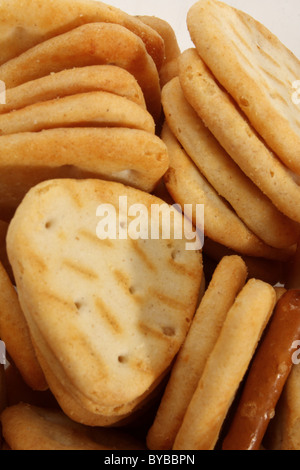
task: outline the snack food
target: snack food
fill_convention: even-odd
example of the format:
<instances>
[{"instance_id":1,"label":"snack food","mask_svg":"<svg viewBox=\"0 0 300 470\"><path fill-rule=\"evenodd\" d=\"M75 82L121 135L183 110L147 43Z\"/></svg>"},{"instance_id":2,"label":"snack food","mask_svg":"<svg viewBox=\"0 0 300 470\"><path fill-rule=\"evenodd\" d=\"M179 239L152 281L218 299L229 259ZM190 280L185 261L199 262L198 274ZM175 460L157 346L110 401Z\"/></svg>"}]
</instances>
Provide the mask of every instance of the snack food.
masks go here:
<instances>
[{"instance_id":1,"label":"snack food","mask_svg":"<svg viewBox=\"0 0 300 470\"><path fill-rule=\"evenodd\" d=\"M40 360L47 364L47 370L42 366L51 389L61 405L60 399L53 387L54 381L58 382L59 391L86 412L82 414L82 422L89 424L88 414L99 416L100 423L106 418L117 421L133 411L158 383L166 372L185 337L196 306L202 273L201 253L185 250L185 240L137 240L100 240L96 233L98 222L96 214L98 206L112 204L118 215L119 196L128 196L128 208L133 204L144 204L149 210L152 204L159 204L163 202L148 194L120 184L95 180L56 180L42 183L29 191L18 209L9 229L7 241L9 258L13 268L21 304ZM127 212L119 208L122 217L127 217ZM73 412L62 407L67 415ZM124 383L130 383L131 387L124 387Z\"/></svg>"},{"instance_id":2,"label":"snack food","mask_svg":"<svg viewBox=\"0 0 300 470\"><path fill-rule=\"evenodd\" d=\"M204 176L221 196L225 198L248 228L267 244L277 248L282 248L290 246L296 243L298 236L298 228L295 223L279 212L271 202L245 175L220 145L198 116L194 110L186 100L180 84L179 78L175 78L162 89L162 101L167 123L171 130Z\"/></svg>"},{"instance_id":3,"label":"snack food","mask_svg":"<svg viewBox=\"0 0 300 470\"><path fill-rule=\"evenodd\" d=\"M119 450L140 450L144 449L142 443L119 431L109 430L101 433L101 430L93 432L84 426L73 422L69 419L59 410L50 410L33 406L28 404L20 403L21 404L6 408L1 417L4 438L12 450Z\"/></svg>"},{"instance_id":4,"label":"snack food","mask_svg":"<svg viewBox=\"0 0 300 470\"><path fill-rule=\"evenodd\" d=\"M128 128L79 128L52 129L31 133L22 133L0 137L0 206L1 214L10 220L20 202L30 188L44 180L59 178L97 178L115 180L138 188L148 192L152 191L169 166L169 159L166 147L160 138L147 132Z\"/></svg>"},{"instance_id":5,"label":"snack food","mask_svg":"<svg viewBox=\"0 0 300 470\"><path fill-rule=\"evenodd\" d=\"M22 375L26 383L35 390L44 390L48 388L44 375L35 355L31 340L29 331L20 306L17 294L8 276L0 262L0 309L1 313L0 318L0 337L6 346L6 349Z\"/></svg>"},{"instance_id":6,"label":"snack food","mask_svg":"<svg viewBox=\"0 0 300 470\"><path fill-rule=\"evenodd\" d=\"M222 146L246 175L261 189L279 210L293 220L299 222L300 189L293 175L279 159L269 149L230 96L217 82L215 78L204 63L194 48L186 51L179 58L180 81L185 97Z\"/></svg>"},{"instance_id":7,"label":"snack food","mask_svg":"<svg viewBox=\"0 0 300 470\"><path fill-rule=\"evenodd\" d=\"M149 449L160 450L168 450L172 449L176 436L181 426L186 411L196 389L210 354L216 343L227 314L234 302L236 297L244 285L247 277L247 267L239 256L223 257L218 265L211 281L205 292L198 309L195 315L187 336L174 363L169 380L153 424L147 435L147 444Z\"/></svg>"},{"instance_id":8,"label":"snack food","mask_svg":"<svg viewBox=\"0 0 300 470\"><path fill-rule=\"evenodd\" d=\"M295 349L295 341L300 341L300 290L290 290L284 294L278 302L267 331L251 365L242 394L227 435L222 446L223 450L259 450L270 420L274 417L277 403L293 366L293 353Z\"/></svg>"},{"instance_id":9,"label":"snack food","mask_svg":"<svg viewBox=\"0 0 300 470\"><path fill-rule=\"evenodd\" d=\"M248 118L255 129L286 166L296 173L300 173L300 131L299 109L292 99L293 89L293 83L300 78L300 62L267 28L245 13L216 0L200 0L192 6L187 15L187 23L190 34L199 54L219 82L231 95Z\"/></svg>"},{"instance_id":10,"label":"snack food","mask_svg":"<svg viewBox=\"0 0 300 470\"><path fill-rule=\"evenodd\" d=\"M276 300L274 289L269 285L261 281L250 279L240 293L228 313L219 337L212 352L209 357L202 375L184 418L173 447L174 450L214 450L223 423L241 382L247 370L261 336L271 316Z\"/></svg>"},{"instance_id":11,"label":"snack food","mask_svg":"<svg viewBox=\"0 0 300 470\"><path fill-rule=\"evenodd\" d=\"M169 23L159 18L152 16L139 16L138 18L157 32L163 38L165 47L165 56L164 61L159 71L161 88L170 80L178 75L178 58L181 52L178 44L176 35L173 29Z\"/></svg>"},{"instance_id":12,"label":"snack food","mask_svg":"<svg viewBox=\"0 0 300 470\"><path fill-rule=\"evenodd\" d=\"M152 57L159 70L164 59L164 45L162 39L153 29L148 27L136 18L117 8L99 1L83 0L53 0L49 2L42 0L22 0L21 4L19 0L2 0L0 7L0 18L2 18L0 33L0 64L6 62L39 43L43 42L48 39L64 33L84 24L98 22L115 23L127 28L143 40L148 52Z\"/></svg>"},{"instance_id":13,"label":"snack food","mask_svg":"<svg viewBox=\"0 0 300 470\"><path fill-rule=\"evenodd\" d=\"M23 132L37 132L44 130L53 128L74 127L78 126L87 127L112 127L131 128L145 131L154 134L155 132L155 125L152 116L138 105L127 99L116 95L112 93L98 91L96 92L84 93L35 104L7 114L0 115L0 124L1 128L0 135L17 134Z\"/></svg>"},{"instance_id":14,"label":"snack food","mask_svg":"<svg viewBox=\"0 0 300 470\"><path fill-rule=\"evenodd\" d=\"M110 65L94 65L96 66L79 67L71 69L63 70L32 81L26 82L22 85L6 90L6 104L0 104L0 113L2 114L28 106L36 103L78 94L99 91L103 91L116 94L132 101L144 108L146 107L144 97L142 91L133 75L128 72L123 68Z\"/></svg>"},{"instance_id":15,"label":"snack food","mask_svg":"<svg viewBox=\"0 0 300 470\"><path fill-rule=\"evenodd\" d=\"M162 138L169 151L170 163L170 167L164 177L165 184L173 199L183 207L186 204L192 204L193 208L193 221L196 226L195 208L197 204L204 204L206 209L205 212L205 234L211 239L234 250L235 252L254 257L260 257L269 259L286 261L293 255L294 249L288 251L275 249L265 244L249 230L230 207L217 193L214 189L201 174L198 169L188 156L172 133L167 125L165 125L162 134Z\"/></svg>"},{"instance_id":16,"label":"snack food","mask_svg":"<svg viewBox=\"0 0 300 470\"><path fill-rule=\"evenodd\" d=\"M69 32L57 36L39 44L13 59L0 66L0 80L4 81L7 89L15 87L29 81L43 77L53 72L57 72L76 67L113 64L125 69L135 77L143 92L148 109L156 121L160 118L161 109L159 75L151 56L148 54L143 42L140 38L122 26L114 24L100 23L94 23L81 26Z\"/></svg>"}]
</instances>

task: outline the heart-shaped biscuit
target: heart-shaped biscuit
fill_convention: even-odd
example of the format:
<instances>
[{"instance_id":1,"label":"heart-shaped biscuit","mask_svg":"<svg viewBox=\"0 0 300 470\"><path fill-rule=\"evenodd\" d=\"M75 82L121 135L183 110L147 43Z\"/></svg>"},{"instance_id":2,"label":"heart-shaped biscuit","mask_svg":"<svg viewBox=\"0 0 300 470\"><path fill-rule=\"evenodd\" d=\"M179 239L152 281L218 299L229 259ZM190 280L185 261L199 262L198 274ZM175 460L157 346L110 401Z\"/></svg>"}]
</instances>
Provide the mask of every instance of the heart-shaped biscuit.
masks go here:
<instances>
[{"instance_id":1,"label":"heart-shaped biscuit","mask_svg":"<svg viewBox=\"0 0 300 470\"><path fill-rule=\"evenodd\" d=\"M186 239L176 239L172 227L182 221L182 214L175 212L168 239L164 239L162 228L167 216L172 212L170 206L165 205L166 211L159 221L154 219L153 207L159 208L164 202L144 192L115 183L96 180L71 180L54 180L42 183L30 190L19 207L10 225L7 240L9 258L13 268L21 304L35 344L47 366L55 376L58 387L74 402L89 414L109 417L127 414L143 400L164 375L183 342L196 309L202 274L202 260L200 252L187 250ZM99 240L105 236L98 230L107 214L113 219L114 211L118 222L115 237ZM148 227L149 239L135 239L133 227ZM52 391L59 401L58 393L54 384ZM155 240L155 229L162 234ZM114 227L109 222L110 236ZM142 222L148 214L147 223ZM63 409L69 415L71 410Z\"/></svg>"}]
</instances>

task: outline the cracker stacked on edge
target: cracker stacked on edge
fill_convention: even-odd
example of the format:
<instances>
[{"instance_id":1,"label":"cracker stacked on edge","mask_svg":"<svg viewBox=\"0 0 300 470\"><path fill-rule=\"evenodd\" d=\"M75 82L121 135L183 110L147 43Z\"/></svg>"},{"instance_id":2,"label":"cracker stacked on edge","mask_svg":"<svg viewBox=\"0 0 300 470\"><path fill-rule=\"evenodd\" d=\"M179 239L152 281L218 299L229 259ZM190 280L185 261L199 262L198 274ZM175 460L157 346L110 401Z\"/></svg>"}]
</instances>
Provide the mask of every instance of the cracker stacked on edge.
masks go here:
<instances>
[{"instance_id":1,"label":"cracker stacked on edge","mask_svg":"<svg viewBox=\"0 0 300 470\"><path fill-rule=\"evenodd\" d=\"M166 119L166 128L162 136L169 149L171 164L165 178L166 185L174 200L179 203L189 197L190 203L204 202L206 206L206 235L209 240L245 257L256 259L257 272L262 271L258 258L281 261L286 261L294 255L299 235L299 206L300 190L297 183L300 134L299 129L299 108L292 100L294 81L300 77L300 64L298 59L289 51L264 27L244 13L218 1L201 0L190 9L187 20L188 28L196 49L185 50L178 59L178 75L162 89L162 101ZM283 282L279 266L277 281ZM176 158L171 156L176 150Z\"/></svg>"},{"instance_id":2,"label":"cracker stacked on edge","mask_svg":"<svg viewBox=\"0 0 300 470\"><path fill-rule=\"evenodd\" d=\"M168 157L166 147L156 135L156 125L160 124L161 110L161 94L159 71L164 61L165 42L157 32L138 19L103 3L83 0L58 0L53 2L25 0L21 2L2 1L0 7L2 20L0 31L1 52L0 79L6 86L6 104L0 106L1 134L0 157L1 172L0 181L0 210L2 219L9 220L29 188L46 179L63 178L101 178L121 182L148 192L152 191L168 167Z\"/></svg>"}]
</instances>

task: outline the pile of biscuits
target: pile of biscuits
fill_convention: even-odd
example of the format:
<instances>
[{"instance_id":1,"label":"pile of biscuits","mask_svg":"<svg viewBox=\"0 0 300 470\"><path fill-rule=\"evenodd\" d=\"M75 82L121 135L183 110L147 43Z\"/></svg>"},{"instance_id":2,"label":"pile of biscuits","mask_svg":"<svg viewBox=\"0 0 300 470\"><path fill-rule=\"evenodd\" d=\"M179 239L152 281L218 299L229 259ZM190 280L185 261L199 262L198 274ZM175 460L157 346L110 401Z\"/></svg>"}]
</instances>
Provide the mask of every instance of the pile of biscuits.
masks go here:
<instances>
[{"instance_id":1,"label":"pile of biscuits","mask_svg":"<svg viewBox=\"0 0 300 470\"><path fill-rule=\"evenodd\" d=\"M300 62L272 33L248 15L216 0L199 0L188 12L187 25L195 47L181 52L173 28L159 17L132 16L97 0L0 0L0 80L6 85L6 103L0 106L0 338L7 348L8 366L0 366L0 404L3 450L215 450L300 449L297 348L300 344L300 184L300 109L292 100L293 83L300 78ZM204 239L203 249L187 249L192 234L195 240ZM205 205L204 229L197 216L197 205Z\"/></svg>"}]
</instances>

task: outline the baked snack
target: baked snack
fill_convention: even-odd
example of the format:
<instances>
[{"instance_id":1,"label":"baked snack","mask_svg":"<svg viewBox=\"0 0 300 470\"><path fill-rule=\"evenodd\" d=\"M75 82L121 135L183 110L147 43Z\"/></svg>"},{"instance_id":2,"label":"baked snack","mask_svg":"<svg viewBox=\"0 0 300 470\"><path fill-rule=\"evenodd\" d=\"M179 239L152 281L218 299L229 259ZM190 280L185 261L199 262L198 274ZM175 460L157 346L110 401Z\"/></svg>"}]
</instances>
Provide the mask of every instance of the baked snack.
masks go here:
<instances>
[{"instance_id":1,"label":"baked snack","mask_svg":"<svg viewBox=\"0 0 300 470\"><path fill-rule=\"evenodd\" d=\"M199 54L219 82L230 94L245 114L258 133L286 166L296 173L300 173L300 126L299 107L292 101L293 83L299 79L300 73L300 61L266 27L245 13L217 0L200 0L192 6L187 15L187 23L190 34Z\"/></svg>"},{"instance_id":2,"label":"baked snack","mask_svg":"<svg viewBox=\"0 0 300 470\"><path fill-rule=\"evenodd\" d=\"M235 396L248 368L262 334L272 314L276 299L274 289L269 285L259 280L249 280L240 293L228 313L215 346L207 361L206 365L176 438L173 448L175 450L213 450L217 442L224 421Z\"/></svg>"},{"instance_id":3,"label":"baked snack","mask_svg":"<svg viewBox=\"0 0 300 470\"><path fill-rule=\"evenodd\" d=\"M144 204L149 210L153 204L161 205L162 201L148 194L120 184L96 180L56 180L42 183L29 191L18 209L9 229L7 241L9 258L14 272L20 300L33 339L33 343L50 388L67 415L73 417L76 409L82 423L95 425L98 416L98 425L119 421L132 412L156 387L166 372L183 341L196 308L202 273L201 253L185 250L186 239L176 240L172 234L170 240L111 239L101 232L101 224L97 218L97 208L111 205L124 219L129 231L133 213L127 221L127 211L119 206L119 197L127 197L128 208L134 204ZM154 223L155 227L163 229L158 220ZM182 221L182 216L178 213L175 220ZM117 230L124 230L119 224Z\"/></svg>"},{"instance_id":4,"label":"baked snack","mask_svg":"<svg viewBox=\"0 0 300 470\"><path fill-rule=\"evenodd\" d=\"M168 450L172 449L177 434L182 424L185 414L205 367L207 361L215 345L229 310L232 306L236 297L245 284L247 273L247 269L245 264L239 256L223 257L218 265L208 286L204 293L186 338L174 363L169 380L156 415L154 422L147 435L147 444L150 450Z\"/></svg>"}]
</instances>

